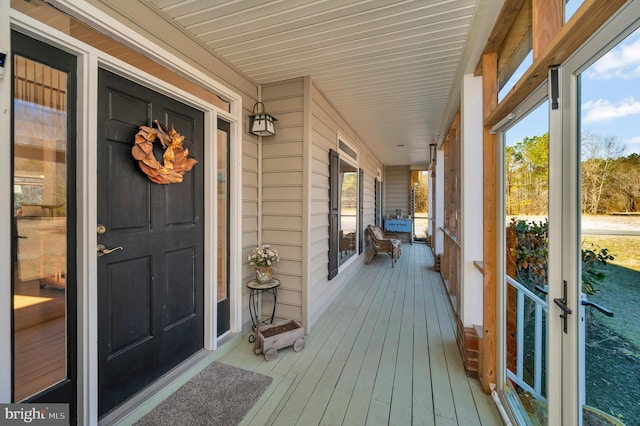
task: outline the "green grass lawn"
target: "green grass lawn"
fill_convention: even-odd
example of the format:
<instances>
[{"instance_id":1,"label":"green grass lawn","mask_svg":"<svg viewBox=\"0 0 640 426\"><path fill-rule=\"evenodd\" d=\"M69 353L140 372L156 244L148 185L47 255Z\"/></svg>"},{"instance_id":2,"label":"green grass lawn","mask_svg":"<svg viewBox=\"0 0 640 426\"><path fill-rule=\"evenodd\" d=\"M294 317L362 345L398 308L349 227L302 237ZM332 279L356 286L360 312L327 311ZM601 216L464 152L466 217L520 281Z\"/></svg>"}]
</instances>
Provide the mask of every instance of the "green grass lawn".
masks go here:
<instances>
[{"instance_id":1,"label":"green grass lawn","mask_svg":"<svg viewBox=\"0 0 640 426\"><path fill-rule=\"evenodd\" d=\"M600 314L598 320L615 331L639 349L640 346L640 236L590 236L583 237L586 241L591 242L602 248L607 248L616 258L606 266L599 267L606 275L602 282L595 286L599 291L589 297L589 299L613 311L615 317L607 317Z\"/></svg>"},{"instance_id":2,"label":"green grass lawn","mask_svg":"<svg viewBox=\"0 0 640 426\"><path fill-rule=\"evenodd\" d=\"M587 298L613 311L614 317L608 317L591 308L586 308L587 323L586 328L586 402L620 419L628 426L640 425L640 406L637 402L637 398L640 393L640 382L636 373L640 370L640 310L638 306L640 299L640 236L596 236L588 235L583 239L607 250L616 257L610 264L598 268L607 275L596 287L599 291Z\"/></svg>"}]
</instances>

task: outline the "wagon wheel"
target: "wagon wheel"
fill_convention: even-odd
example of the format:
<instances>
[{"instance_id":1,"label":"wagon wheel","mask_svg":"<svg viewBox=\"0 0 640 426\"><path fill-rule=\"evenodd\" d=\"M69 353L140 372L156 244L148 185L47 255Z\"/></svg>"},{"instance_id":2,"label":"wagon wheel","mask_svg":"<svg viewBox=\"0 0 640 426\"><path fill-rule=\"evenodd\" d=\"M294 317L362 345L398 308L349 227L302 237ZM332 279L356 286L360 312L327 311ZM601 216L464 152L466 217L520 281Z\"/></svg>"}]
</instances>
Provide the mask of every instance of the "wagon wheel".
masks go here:
<instances>
[{"instance_id":1,"label":"wagon wheel","mask_svg":"<svg viewBox=\"0 0 640 426\"><path fill-rule=\"evenodd\" d=\"M294 342L293 348L295 352L299 352L300 351L304 348L305 344L304 340L302 337Z\"/></svg>"},{"instance_id":2,"label":"wagon wheel","mask_svg":"<svg viewBox=\"0 0 640 426\"><path fill-rule=\"evenodd\" d=\"M264 353L264 357L266 361L271 361L276 359L277 357L277 349L273 348L270 348Z\"/></svg>"}]
</instances>

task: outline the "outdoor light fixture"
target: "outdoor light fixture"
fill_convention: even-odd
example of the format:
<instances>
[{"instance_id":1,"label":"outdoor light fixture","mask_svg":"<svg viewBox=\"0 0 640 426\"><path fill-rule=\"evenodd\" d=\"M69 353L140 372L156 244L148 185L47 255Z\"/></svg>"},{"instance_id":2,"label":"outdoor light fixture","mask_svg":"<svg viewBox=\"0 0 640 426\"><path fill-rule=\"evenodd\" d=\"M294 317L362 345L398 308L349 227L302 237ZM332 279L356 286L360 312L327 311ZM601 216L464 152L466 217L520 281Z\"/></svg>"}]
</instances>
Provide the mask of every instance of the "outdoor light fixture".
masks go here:
<instances>
[{"instance_id":1,"label":"outdoor light fixture","mask_svg":"<svg viewBox=\"0 0 640 426\"><path fill-rule=\"evenodd\" d=\"M275 135L275 131L274 122L278 120L264 111L264 104L261 102L257 102L253 108L253 115L249 115L249 133L259 136L271 136ZM257 112L257 109L259 109L259 104L261 107L261 112Z\"/></svg>"}]
</instances>

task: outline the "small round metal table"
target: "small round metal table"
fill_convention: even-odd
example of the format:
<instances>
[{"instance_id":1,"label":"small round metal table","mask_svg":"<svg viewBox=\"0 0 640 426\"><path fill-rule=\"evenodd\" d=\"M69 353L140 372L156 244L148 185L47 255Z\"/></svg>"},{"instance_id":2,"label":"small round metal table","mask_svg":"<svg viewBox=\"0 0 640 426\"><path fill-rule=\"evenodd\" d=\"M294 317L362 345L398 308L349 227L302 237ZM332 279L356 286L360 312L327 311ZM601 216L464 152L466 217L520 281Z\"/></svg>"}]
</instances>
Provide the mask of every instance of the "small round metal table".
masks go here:
<instances>
[{"instance_id":1,"label":"small round metal table","mask_svg":"<svg viewBox=\"0 0 640 426\"><path fill-rule=\"evenodd\" d=\"M271 281L265 284L259 284L255 279L250 281L245 285L250 289L249 308L252 324L252 330L255 332L260 321L259 305L260 301L258 296L265 292L273 295L273 309L270 318L260 322L264 324L272 324L275 314L277 299L277 290L281 283L278 278L272 278ZM252 343L255 339L255 335L249 335L249 342Z\"/></svg>"}]
</instances>

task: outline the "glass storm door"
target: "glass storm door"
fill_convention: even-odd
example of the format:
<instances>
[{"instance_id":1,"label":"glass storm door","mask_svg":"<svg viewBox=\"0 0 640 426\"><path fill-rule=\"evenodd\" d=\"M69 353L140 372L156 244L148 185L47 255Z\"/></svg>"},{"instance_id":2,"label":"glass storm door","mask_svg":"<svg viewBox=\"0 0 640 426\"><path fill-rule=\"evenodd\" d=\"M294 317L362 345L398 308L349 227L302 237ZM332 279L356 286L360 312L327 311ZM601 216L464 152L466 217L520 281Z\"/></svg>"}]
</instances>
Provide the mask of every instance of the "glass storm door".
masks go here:
<instances>
[{"instance_id":1,"label":"glass storm door","mask_svg":"<svg viewBox=\"0 0 640 426\"><path fill-rule=\"evenodd\" d=\"M11 202L14 220L12 235L13 295L12 338L13 370L12 400L16 402L66 402L71 404L71 415L75 418L76 370L76 271L74 251L75 247L75 117L76 57L13 31L12 36L13 55L12 168L13 189Z\"/></svg>"},{"instance_id":2,"label":"glass storm door","mask_svg":"<svg viewBox=\"0 0 640 426\"><path fill-rule=\"evenodd\" d=\"M579 340L578 349L580 364L577 381L583 425L640 425L640 313L640 178L640 128L638 124L640 113L640 57L640 30L632 27L595 61L574 75L578 112L577 140L575 168L577 192L574 226L578 230L572 244L576 268L576 297L579 301Z\"/></svg>"},{"instance_id":3,"label":"glass storm door","mask_svg":"<svg viewBox=\"0 0 640 426\"><path fill-rule=\"evenodd\" d=\"M543 96L537 105L521 107L527 111L520 120L503 133L504 147L503 177L504 181L504 279L502 292L503 308L503 381L502 390L513 417L522 425L546 425L555 424L553 420L555 413L549 403L550 393L549 366L550 361L549 340L549 307L547 297L549 286L549 243L550 203L549 178L550 174L549 139L549 104Z\"/></svg>"}]
</instances>

